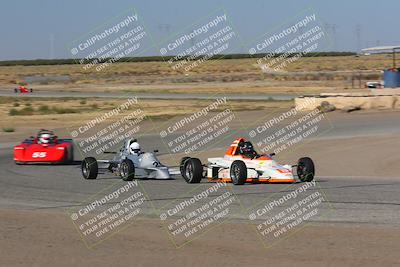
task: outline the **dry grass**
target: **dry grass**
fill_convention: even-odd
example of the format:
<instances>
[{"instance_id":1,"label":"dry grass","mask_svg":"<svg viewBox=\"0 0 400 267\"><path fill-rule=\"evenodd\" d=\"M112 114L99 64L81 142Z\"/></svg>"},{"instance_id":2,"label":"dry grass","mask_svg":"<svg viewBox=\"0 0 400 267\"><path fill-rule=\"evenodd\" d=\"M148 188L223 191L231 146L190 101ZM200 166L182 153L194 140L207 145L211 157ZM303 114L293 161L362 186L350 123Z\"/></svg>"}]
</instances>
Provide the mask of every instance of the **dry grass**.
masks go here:
<instances>
[{"instance_id":1,"label":"dry grass","mask_svg":"<svg viewBox=\"0 0 400 267\"><path fill-rule=\"evenodd\" d=\"M84 104L81 99L67 98L63 99L51 98L26 98L0 97L0 128L11 128L16 131L12 135L6 131L0 132L0 137L11 136L17 138L36 131L41 128L58 129L66 129L81 125L123 104L126 100L120 99L86 99ZM142 109L149 120L155 122L164 122L173 117L186 114L191 114L210 104L212 101L202 100L141 100L137 106L132 106L130 110ZM253 110L269 110L279 108L288 108L293 105L293 101L229 101L227 106L234 111ZM30 115L21 115L11 116L9 113L11 109L19 109L26 108L28 103L33 111ZM55 106L60 110L67 109L73 112L63 113L50 112ZM113 118L116 119L126 115L128 111L126 111L120 115ZM19 107L14 107L14 103L19 103Z\"/></svg>"},{"instance_id":2,"label":"dry grass","mask_svg":"<svg viewBox=\"0 0 400 267\"><path fill-rule=\"evenodd\" d=\"M207 89L218 87L220 89L229 88L240 92L243 86L250 92L255 89L259 92L264 92L279 87L281 92L288 90L306 90L306 87L321 88L344 87L345 76L336 72L343 72L365 70L375 70L375 75L379 75L378 70L392 66L392 60L390 55L372 55L357 57L353 56L333 57L306 57L292 63L286 69L289 73L285 75L271 75L263 73L257 65L255 59L212 60L202 64L186 75L179 71L175 71L165 62L149 62L117 63L99 72L93 69L86 71L79 65L35 66L22 66L0 67L0 86L12 86L23 81L25 76L35 76L39 75L50 76L66 75L71 78L71 82L46 82L31 84L35 88L50 90L54 89L58 90L125 91L148 92L153 89L163 92L181 93L196 90L196 92L208 92ZM318 72L335 72L331 75L322 74ZM301 72L310 72L309 75L297 75Z\"/></svg>"}]
</instances>

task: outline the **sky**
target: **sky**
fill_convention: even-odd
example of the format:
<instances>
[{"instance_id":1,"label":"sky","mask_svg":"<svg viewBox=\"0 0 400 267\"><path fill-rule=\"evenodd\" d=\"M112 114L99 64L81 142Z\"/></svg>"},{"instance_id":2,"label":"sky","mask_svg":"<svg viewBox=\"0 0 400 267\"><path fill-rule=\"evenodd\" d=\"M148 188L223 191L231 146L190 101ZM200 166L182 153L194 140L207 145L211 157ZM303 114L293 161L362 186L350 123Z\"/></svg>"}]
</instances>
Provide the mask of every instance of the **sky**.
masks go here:
<instances>
[{"instance_id":1,"label":"sky","mask_svg":"<svg viewBox=\"0 0 400 267\"><path fill-rule=\"evenodd\" d=\"M223 10L239 39L232 43L229 52L236 53L247 53L249 45L274 29L279 29L297 21L298 15L307 12L316 14L319 24L323 26L330 39L329 45L319 50L340 51L355 51L362 48L380 45L399 45L400 29L398 19L400 1L396 0L373 1L369 0L337 0L333 1L323 0L279 0L274 1L264 0L203 0L199 1L187 0L108 0L2 0L0 11L0 60L27 59L72 58L71 44L97 29L105 29L109 26L128 10L134 9L145 27L148 40L142 46L139 56L159 55L165 41L179 33L191 31L215 13Z\"/></svg>"}]
</instances>

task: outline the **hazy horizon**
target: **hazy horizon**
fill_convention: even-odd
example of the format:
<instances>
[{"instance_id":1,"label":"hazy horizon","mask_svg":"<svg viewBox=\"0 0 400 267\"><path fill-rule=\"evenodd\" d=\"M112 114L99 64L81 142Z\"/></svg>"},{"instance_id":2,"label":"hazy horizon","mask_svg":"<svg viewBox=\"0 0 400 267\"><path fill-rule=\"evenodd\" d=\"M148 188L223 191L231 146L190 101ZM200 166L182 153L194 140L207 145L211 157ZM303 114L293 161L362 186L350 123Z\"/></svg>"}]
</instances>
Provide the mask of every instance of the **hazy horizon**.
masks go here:
<instances>
[{"instance_id":1,"label":"hazy horizon","mask_svg":"<svg viewBox=\"0 0 400 267\"><path fill-rule=\"evenodd\" d=\"M150 41L143 43L147 46L137 56L160 56L160 49L162 42L174 35L183 32L200 20L208 16L217 10L223 10L240 39L233 42L230 53L248 53L246 42L257 39L281 25L291 21L305 10L312 10L331 40L329 47L323 48L318 51L358 51L362 48L383 45L398 45L400 41L395 37L400 34L395 19L400 6L400 2L392 0L379 3L370 0L364 1L346 1L324 2L315 0L311 1L267 1L255 0L251 1L207 0L201 2L187 1L131 1L123 0L112 2L102 0L96 1L92 0L81 2L75 0L60 2L48 0L32 1L13 1L6 0L2 2L2 7L0 11L2 26L1 32L3 37L0 47L0 60L41 59L55 59L72 58L70 47L73 42L121 15L127 10L134 9L145 28ZM25 5L21 10L21 2Z\"/></svg>"}]
</instances>

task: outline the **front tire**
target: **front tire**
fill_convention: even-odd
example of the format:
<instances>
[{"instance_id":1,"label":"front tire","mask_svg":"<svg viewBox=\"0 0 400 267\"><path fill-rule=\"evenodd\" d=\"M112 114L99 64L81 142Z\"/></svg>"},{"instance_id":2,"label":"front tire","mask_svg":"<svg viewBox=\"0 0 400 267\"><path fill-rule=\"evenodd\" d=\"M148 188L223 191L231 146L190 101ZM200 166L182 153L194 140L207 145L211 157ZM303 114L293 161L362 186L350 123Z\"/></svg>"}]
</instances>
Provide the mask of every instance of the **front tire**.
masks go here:
<instances>
[{"instance_id":1,"label":"front tire","mask_svg":"<svg viewBox=\"0 0 400 267\"><path fill-rule=\"evenodd\" d=\"M189 158L185 160L182 175L186 182L189 183L200 183L200 182L203 177L203 167L201 161L197 158Z\"/></svg>"},{"instance_id":2,"label":"front tire","mask_svg":"<svg viewBox=\"0 0 400 267\"><path fill-rule=\"evenodd\" d=\"M81 168L82 174L85 179L96 179L98 175L98 164L96 159L92 157L87 157L82 161Z\"/></svg>"},{"instance_id":3,"label":"front tire","mask_svg":"<svg viewBox=\"0 0 400 267\"><path fill-rule=\"evenodd\" d=\"M123 160L120 166L120 175L123 181L131 181L134 179L135 175L135 167L132 161L127 159L126 159L124 160Z\"/></svg>"},{"instance_id":4,"label":"front tire","mask_svg":"<svg viewBox=\"0 0 400 267\"><path fill-rule=\"evenodd\" d=\"M297 174L301 182L310 182L314 179L315 173L315 167L313 162L311 158L307 157L303 157L298 160L297 169Z\"/></svg>"},{"instance_id":5,"label":"front tire","mask_svg":"<svg viewBox=\"0 0 400 267\"><path fill-rule=\"evenodd\" d=\"M232 181L233 184L236 185L242 185L246 182L247 178L247 168L244 162L240 160L235 160L231 165L230 170L230 174Z\"/></svg>"},{"instance_id":6,"label":"front tire","mask_svg":"<svg viewBox=\"0 0 400 267\"><path fill-rule=\"evenodd\" d=\"M185 162L189 159L191 158L189 157L183 157L180 162L179 168L180 166L180 172L182 176L184 176L184 172Z\"/></svg>"}]
</instances>

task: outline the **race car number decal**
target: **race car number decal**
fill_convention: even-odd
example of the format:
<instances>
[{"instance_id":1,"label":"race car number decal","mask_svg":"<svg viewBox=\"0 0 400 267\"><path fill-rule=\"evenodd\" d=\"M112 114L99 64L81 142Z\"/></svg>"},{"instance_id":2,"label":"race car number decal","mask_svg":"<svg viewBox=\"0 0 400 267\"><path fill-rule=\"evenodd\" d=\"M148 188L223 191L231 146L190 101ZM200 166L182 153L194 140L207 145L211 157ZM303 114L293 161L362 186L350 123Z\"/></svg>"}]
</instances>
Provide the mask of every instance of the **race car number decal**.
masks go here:
<instances>
[{"instance_id":1,"label":"race car number decal","mask_svg":"<svg viewBox=\"0 0 400 267\"><path fill-rule=\"evenodd\" d=\"M160 164L160 162L154 161L153 164L154 167L158 167Z\"/></svg>"},{"instance_id":2,"label":"race car number decal","mask_svg":"<svg viewBox=\"0 0 400 267\"><path fill-rule=\"evenodd\" d=\"M42 158L46 157L47 153L45 152L35 152L32 154L32 158Z\"/></svg>"}]
</instances>

